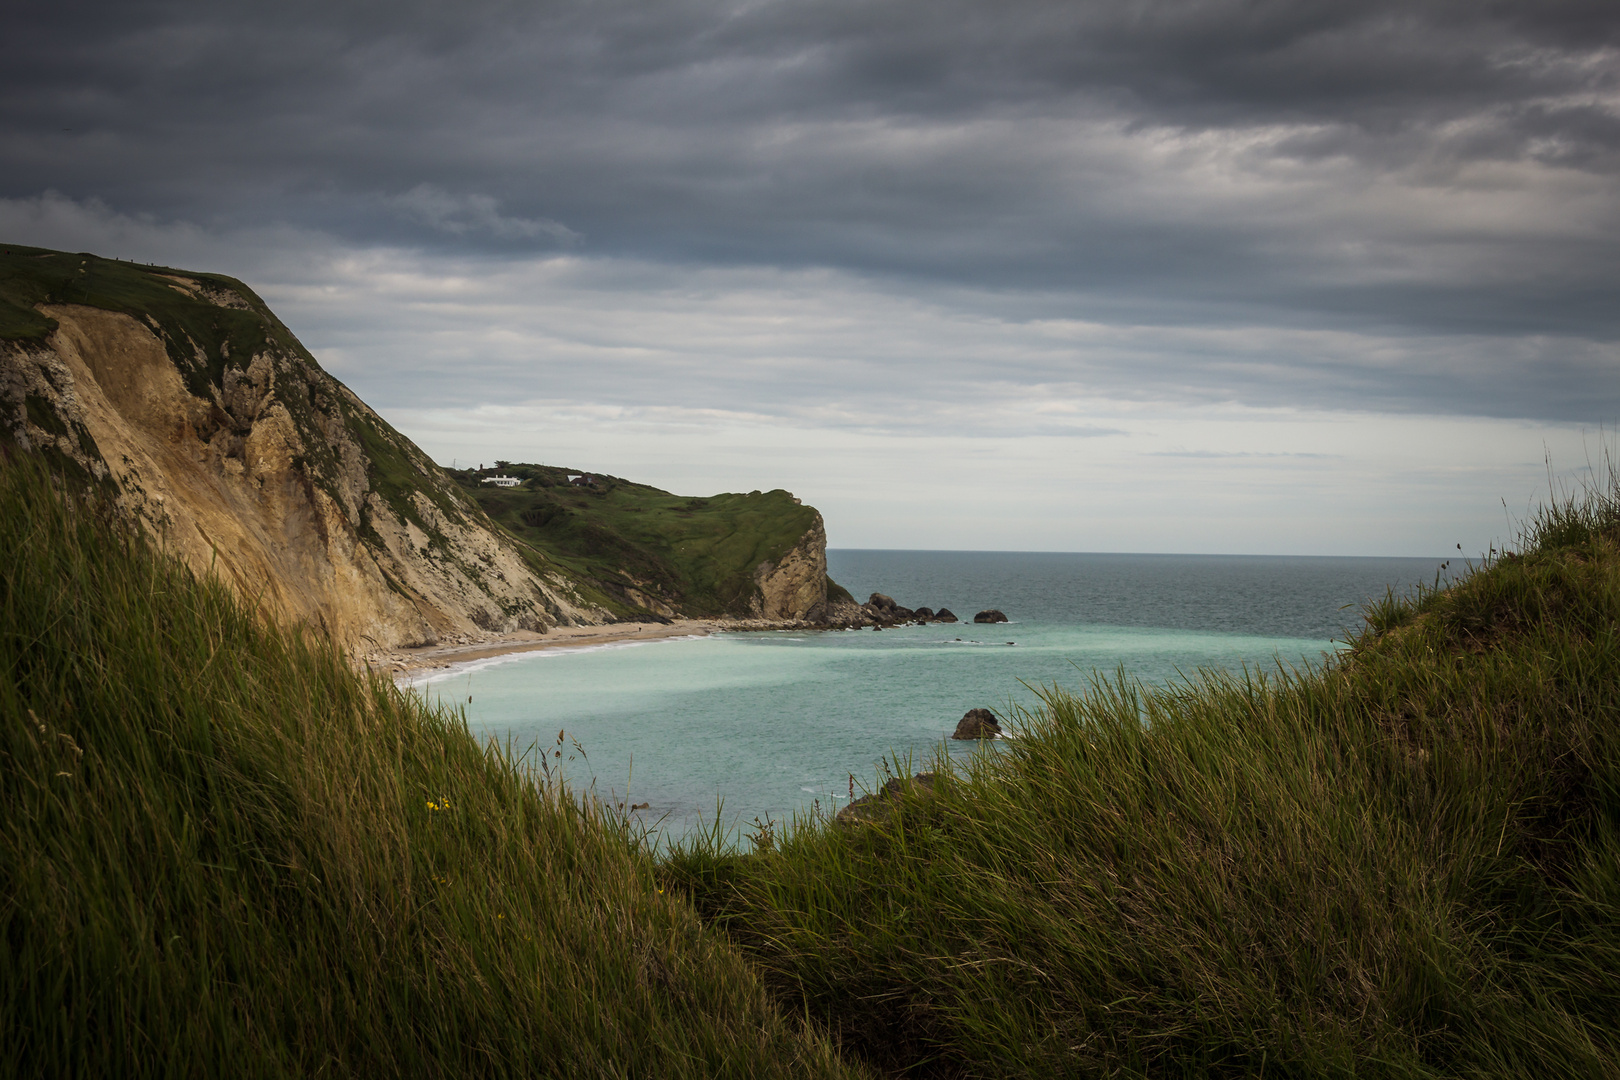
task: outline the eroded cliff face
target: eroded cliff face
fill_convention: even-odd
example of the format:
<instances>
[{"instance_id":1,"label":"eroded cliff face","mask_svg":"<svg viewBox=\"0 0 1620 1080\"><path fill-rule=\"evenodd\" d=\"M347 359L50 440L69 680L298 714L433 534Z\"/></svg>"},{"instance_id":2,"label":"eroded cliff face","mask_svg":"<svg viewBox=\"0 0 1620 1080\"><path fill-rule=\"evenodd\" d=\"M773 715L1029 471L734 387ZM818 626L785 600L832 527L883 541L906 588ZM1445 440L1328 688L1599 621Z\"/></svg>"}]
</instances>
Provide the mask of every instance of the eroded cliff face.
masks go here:
<instances>
[{"instance_id":1,"label":"eroded cliff face","mask_svg":"<svg viewBox=\"0 0 1620 1080\"><path fill-rule=\"evenodd\" d=\"M199 572L213 571L278 617L311 620L355 652L484 633L605 622L607 613L584 602L565 576L503 537L426 456L298 348L286 347L286 329L201 343L179 333L172 322L84 304L40 303L33 308L57 323L43 339L0 341L0 425L18 448L57 454L109 487L118 506ZM229 312L233 319L274 319L255 296L228 283L151 273L188 302ZM232 341L258 344L249 355L231 355Z\"/></svg>"},{"instance_id":2,"label":"eroded cliff face","mask_svg":"<svg viewBox=\"0 0 1620 1080\"><path fill-rule=\"evenodd\" d=\"M823 518L817 513L812 524L796 545L778 560L760 562L754 575L758 590L753 600L753 617L774 620L797 620L815 622L823 620L827 610L827 586L826 537Z\"/></svg>"}]
</instances>

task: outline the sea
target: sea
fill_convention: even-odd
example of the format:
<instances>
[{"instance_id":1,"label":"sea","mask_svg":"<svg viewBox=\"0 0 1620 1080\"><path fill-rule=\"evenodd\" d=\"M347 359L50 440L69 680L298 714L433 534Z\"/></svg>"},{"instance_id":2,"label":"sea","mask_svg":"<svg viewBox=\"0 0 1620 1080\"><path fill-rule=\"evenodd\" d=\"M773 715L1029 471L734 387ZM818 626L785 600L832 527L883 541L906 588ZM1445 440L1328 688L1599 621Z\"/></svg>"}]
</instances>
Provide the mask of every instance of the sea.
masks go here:
<instances>
[{"instance_id":1,"label":"sea","mask_svg":"<svg viewBox=\"0 0 1620 1080\"><path fill-rule=\"evenodd\" d=\"M424 697L463 709L474 736L494 741L581 792L622 805L650 828L654 843L717 829L735 839L835 810L894 772L923 770L938 756L1001 752L997 743L954 742L948 738L965 711L983 706L1013 720L1050 687L1081 688L1097 675L1162 685L1198 677L1199 671L1294 668L1321 664L1359 624L1364 603L1438 580L1440 559L919 551L833 549L828 552L829 574L859 599L881 591L906 607L948 608L964 621L881 630L747 632L540 651L483 660L420 674L412 684ZM994 607L1007 615L1006 623L974 624L973 614Z\"/></svg>"}]
</instances>

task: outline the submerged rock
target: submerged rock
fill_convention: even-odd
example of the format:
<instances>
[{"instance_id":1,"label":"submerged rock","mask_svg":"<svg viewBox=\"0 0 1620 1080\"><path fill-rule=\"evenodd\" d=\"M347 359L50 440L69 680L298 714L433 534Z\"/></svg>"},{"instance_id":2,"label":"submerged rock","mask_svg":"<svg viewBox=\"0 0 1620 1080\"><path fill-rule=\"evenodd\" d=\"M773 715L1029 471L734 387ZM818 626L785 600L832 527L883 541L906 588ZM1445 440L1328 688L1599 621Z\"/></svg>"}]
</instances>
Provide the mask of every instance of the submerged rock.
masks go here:
<instances>
[{"instance_id":1,"label":"submerged rock","mask_svg":"<svg viewBox=\"0 0 1620 1080\"><path fill-rule=\"evenodd\" d=\"M1001 729L994 715L990 710L982 708L974 708L965 713L953 733L952 738L958 740L993 739L1001 735Z\"/></svg>"}]
</instances>

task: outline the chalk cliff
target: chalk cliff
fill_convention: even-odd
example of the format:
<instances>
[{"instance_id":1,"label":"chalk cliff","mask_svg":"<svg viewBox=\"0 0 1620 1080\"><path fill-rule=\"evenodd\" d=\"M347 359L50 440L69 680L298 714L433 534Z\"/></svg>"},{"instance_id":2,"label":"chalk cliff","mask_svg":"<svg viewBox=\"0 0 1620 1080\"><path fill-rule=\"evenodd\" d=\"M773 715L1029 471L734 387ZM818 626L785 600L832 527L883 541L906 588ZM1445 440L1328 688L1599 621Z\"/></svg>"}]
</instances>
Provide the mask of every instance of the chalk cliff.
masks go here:
<instances>
[{"instance_id":1,"label":"chalk cliff","mask_svg":"<svg viewBox=\"0 0 1620 1080\"><path fill-rule=\"evenodd\" d=\"M766 560L757 565L754 576L758 591L752 599L753 616L764 619L818 621L826 615L828 587L825 527L820 514L816 513L812 524L796 545L778 560Z\"/></svg>"},{"instance_id":2,"label":"chalk cliff","mask_svg":"<svg viewBox=\"0 0 1620 1080\"><path fill-rule=\"evenodd\" d=\"M107 486L117 505L198 571L211 569L277 616L310 620L354 650L434 642L448 636L606 621L608 613L584 600L567 576L507 539L434 463L321 367L245 285L219 276L152 272L87 256L37 253L45 300L80 297L89 302L36 302L31 310L44 319L33 333L0 338L0 429L17 449L45 452L63 468L80 470Z\"/></svg>"},{"instance_id":3,"label":"chalk cliff","mask_svg":"<svg viewBox=\"0 0 1620 1080\"><path fill-rule=\"evenodd\" d=\"M13 246L0 248L0 448L42 454L65 474L100 484L116 506L199 572L212 571L275 616L317 623L355 653L505 632L649 617L696 616L815 622L828 616L825 533L820 515L783 491L691 499L605 476L572 485L569 470L520 465L521 490L486 489L479 474L446 472L325 370L252 290L232 278Z\"/></svg>"}]
</instances>

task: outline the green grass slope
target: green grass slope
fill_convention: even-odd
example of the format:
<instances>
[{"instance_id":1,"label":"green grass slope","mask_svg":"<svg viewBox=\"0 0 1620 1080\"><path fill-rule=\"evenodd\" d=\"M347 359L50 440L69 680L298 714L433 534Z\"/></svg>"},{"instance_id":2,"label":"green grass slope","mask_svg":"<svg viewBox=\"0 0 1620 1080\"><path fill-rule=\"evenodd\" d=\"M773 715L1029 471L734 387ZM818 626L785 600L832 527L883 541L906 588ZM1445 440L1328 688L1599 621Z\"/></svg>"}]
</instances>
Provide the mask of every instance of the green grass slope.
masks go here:
<instances>
[{"instance_id":1,"label":"green grass slope","mask_svg":"<svg viewBox=\"0 0 1620 1080\"><path fill-rule=\"evenodd\" d=\"M737 952L655 882L654 865L623 821L540 783L508 753L476 746L459 714L427 708L382 680L355 674L325 641L260 624L223 586L198 580L96 511L60 501L37 463L0 459L0 1037L0 1076L391 1076L660 1077L849 1076L826 1042L775 1011Z\"/></svg>"},{"instance_id":2,"label":"green grass slope","mask_svg":"<svg viewBox=\"0 0 1620 1080\"><path fill-rule=\"evenodd\" d=\"M498 469L452 473L488 515L519 539L614 598L625 614L640 610L632 592L644 594L688 617L746 616L757 587L752 574L762 561L779 561L817 521L817 513L783 490L690 498L602 474L590 474L596 483L586 486L569 484L568 476L586 474L582 470L530 464L504 464ZM481 484L482 477L499 473L524 479L523 487L503 489Z\"/></svg>"},{"instance_id":3,"label":"green grass slope","mask_svg":"<svg viewBox=\"0 0 1620 1080\"><path fill-rule=\"evenodd\" d=\"M1161 691L1101 680L1078 693L1051 688L1004 752L893 801L875 823L846 827L811 821L746 855L710 838L654 859L622 819L534 779L541 760L476 746L461 719L354 672L320 639L259 624L219 585L198 581L90 508L63 503L36 464L13 459L0 473L0 1075L683 1076L1620 1077L1620 488L1547 511L1519 545L1445 587L1377 604L1349 650L1318 670L1206 677Z\"/></svg>"},{"instance_id":4,"label":"green grass slope","mask_svg":"<svg viewBox=\"0 0 1620 1080\"><path fill-rule=\"evenodd\" d=\"M1529 529L1519 554L1495 556L1448 587L1378 604L1351 649L1319 670L1202 678L1164 691L1101 680L1079 693L1050 688L1015 742L927 793L913 787L871 826L803 825L778 845L744 856L708 840L674 853L661 872L756 959L785 1008L806 1013L842 1038L846 1049L883 1068L918 1076L1620 1077L1620 500L1613 494L1553 508Z\"/></svg>"}]
</instances>

